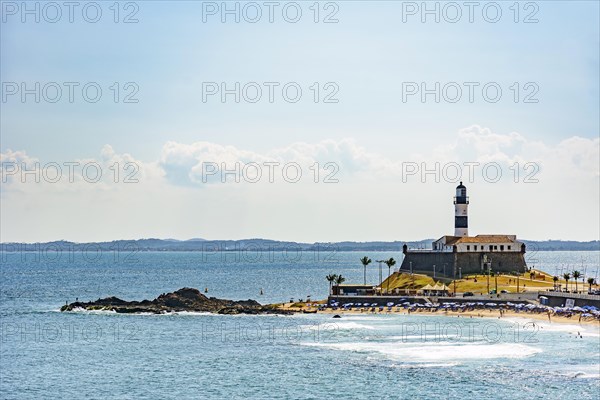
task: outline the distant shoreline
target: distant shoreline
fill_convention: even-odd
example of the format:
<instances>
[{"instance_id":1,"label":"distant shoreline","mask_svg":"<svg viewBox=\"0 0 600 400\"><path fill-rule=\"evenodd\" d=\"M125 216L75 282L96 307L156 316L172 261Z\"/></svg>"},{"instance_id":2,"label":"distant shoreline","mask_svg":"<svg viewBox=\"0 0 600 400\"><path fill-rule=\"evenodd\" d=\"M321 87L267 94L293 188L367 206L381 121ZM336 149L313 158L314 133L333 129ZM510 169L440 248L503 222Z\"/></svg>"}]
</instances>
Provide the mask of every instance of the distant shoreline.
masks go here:
<instances>
[{"instance_id":1,"label":"distant shoreline","mask_svg":"<svg viewBox=\"0 0 600 400\"><path fill-rule=\"evenodd\" d=\"M385 242L381 241L365 242L353 242L349 241L326 243L319 242L309 243L258 239L226 240L215 240L193 239L184 241L169 239L150 239L118 240L107 242L74 242L61 240L57 241L28 243L24 242L0 242L0 252L13 252L81 250L97 249L106 250L154 251L167 252L234 252L238 251L251 252L274 252L286 250L323 252L324 254L336 252L360 252L369 251L402 252L402 247L405 243L410 248L430 248L433 239L427 239L419 241L401 241ZM557 240L539 241L521 240L526 244L528 252L543 251L600 251L600 241L569 241Z\"/></svg>"}]
</instances>

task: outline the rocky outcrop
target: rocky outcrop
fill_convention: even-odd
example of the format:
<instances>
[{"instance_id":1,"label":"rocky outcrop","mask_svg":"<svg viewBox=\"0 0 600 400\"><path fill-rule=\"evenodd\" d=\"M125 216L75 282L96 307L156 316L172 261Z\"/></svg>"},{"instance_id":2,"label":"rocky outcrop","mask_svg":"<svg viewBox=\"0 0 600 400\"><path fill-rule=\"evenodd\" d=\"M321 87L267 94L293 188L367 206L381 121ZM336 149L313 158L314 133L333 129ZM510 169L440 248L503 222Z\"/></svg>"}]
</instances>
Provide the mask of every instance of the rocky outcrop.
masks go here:
<instances>
[{"instance_id":1,"label":"rocky outcrop","mask_svg":"<svg viewBox=\"0 0 600 400\"><path fill-rule=\"evenodd\" d=\"M198 290L194 288L183 288L174 292L162 294L153 300L133 301L127 301L114 297L110 297L90 302L74 302L62 307L60 311L71 311L79 309L92 310L105 310L120 313L154 313L159 314L173 312L208 312L222 314L284 314L288 313L271 306L264 306L254 300L234 301L205 296Z\"/></svg>"}]
</instances>

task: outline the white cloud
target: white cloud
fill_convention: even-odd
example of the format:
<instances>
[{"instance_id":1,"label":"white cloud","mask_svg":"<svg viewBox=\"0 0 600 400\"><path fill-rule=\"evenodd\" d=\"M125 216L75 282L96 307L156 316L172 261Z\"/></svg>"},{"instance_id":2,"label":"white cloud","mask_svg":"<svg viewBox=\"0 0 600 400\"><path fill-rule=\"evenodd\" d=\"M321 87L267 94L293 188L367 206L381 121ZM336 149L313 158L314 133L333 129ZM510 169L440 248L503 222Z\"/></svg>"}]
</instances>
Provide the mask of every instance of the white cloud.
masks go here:
<instances>
[{"instance_id":1,"label":"white cloud","mask_svg":"<svg viewBox=\"0 0 600 400\"><path fill-rule=\"evenodd\" d=\"M350 139L306 143L300 142L262 152L209 142L182 143L166 142L157 160L142 161L127 153L119 153L109 145L102 147L97 158L72 160L79 163L73 183L65 179L56 183L23 178L18 174L6 174L11 165L47 165L24 151L6 151L0 155L3 171L2 196L2 240L50 240L64 238L80 241L146 237L196 237L223 238L262 237L309 241L417 239L451 233L453 217L451 199L455 185L451 182L435 182L430 174L424 181L418 173L402 184L402 162L425 163L430 169L435 162L499 162L506 176L498 185L485 181L479 173L468 187L472 202L470 212L472 233L514 233L529 239L562 238L591 239L598 238L600 157L600 140L574 136L553 145L530 140L520 133L499 134L476 125L458 131L450 143L443 143L402 160L387 158ZM228 165L266 162L297 163L302 167L303 179L298 185L278 178L270 185L265 177L260 184L236 184L230 179L223 185L218 174L203 184L201 164L208 162ZM337 184L322 183L331 170L321 169L318 184L310 167L316 162L323 168L328 161L338 164ZM88 183L80 168L87 163L98 163L104 175L97 183ZM539 182L534 184L522 183L527 171L522 168L525 162L537 162L541 169L535 176ZM517 161L521 166L519 182L515 183L510 168ZM138 183L124 183L127 176L137 179ZM120 171L115 183L114 168Z\"/></svg>"}]
</instances>

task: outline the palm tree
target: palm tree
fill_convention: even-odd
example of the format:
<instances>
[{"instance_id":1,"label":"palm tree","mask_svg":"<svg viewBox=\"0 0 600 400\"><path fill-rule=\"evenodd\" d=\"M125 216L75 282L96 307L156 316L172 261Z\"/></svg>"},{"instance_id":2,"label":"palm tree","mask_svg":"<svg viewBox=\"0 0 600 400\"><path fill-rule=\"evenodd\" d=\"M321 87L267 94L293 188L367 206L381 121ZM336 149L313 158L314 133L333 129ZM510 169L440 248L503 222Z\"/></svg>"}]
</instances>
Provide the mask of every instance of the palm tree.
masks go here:
<instances>
[{"instance_id":1,"label":"palm tree","mask_svg":"<svg viewBox=\"0 0 600 400\"><path fill-rule=\"evenodd\" d=\"M565 278L566 284L566 291L568 291L568 282L571 277L570 273L564 273L563 276L564 280Z\"/></svg>"},{"instance_id":2,"label":"palm tree","mask_svg":"<svg viewBox=\"0 0 600 400\"><path fill-rule=\"evenodd\" d=\"M335 281L336 285L340 285L347 280L341 275L337 275Z\"/></svg>"},{"instance_id":3,"label":"palm tree","mask_svg":"<svg viewBox=\"0 0 600 400\"><path fill-rule=\"evenodd\" d=\"M339 275L334 274L330 274L326 276L326 280L329 282L329 293L331 296L332 292L332 286L333 284L336 280L338 276Z\"/></svg>"},{"instance_id":4,"label":"palm tree","mask_svg":"<svg viewBox=\"0 0 600 400\"><path fill-rule=\"evenodd\" d=\"M575 270L572 274L574 281L575 279L576 287L576 292L578 292L578 278L581 277L581 273L579 271Z\"/></svg>"},{"instance_id":5,"label":"palm tree","mask_svg":"<svg viewBox=\"0 0 600 400\"><path fill-rule=\"evenodd\" d=\"M498 293L498 278L499 272L495 272L494 276L495 282L495 291L497 295Z\"/></svg>"},{"instance_id":6,"label":"palm tree","mask_svg":"<svg viewBox=\"0 0 600 400\"><path fill-rule=\"evenodd\" d=\"M372 261L371 259L366 256L361 259L360 260L363 265L364 269L364 285L366 285L366 269L367 265L371 263Z\"/></svg>"},{"instance_id":7,"label":"palm tree","mask_svg":"<svg viewBox=\"0 0 600 400\"><path fill-rule=\"evenodd\" d=\"M393 257L388 260L384 261L385 263L388 267L388 271L387 288L386 290L389 295L389 286L391 267L395 265L396 263L396 262Z\"/></svg>"},{"instance_id":8,"label":"palm tree","mask_svg":"<svg viewBox=\"0 0 600 400\"><path fill-rule=\"evenodd\" d=\"M557 282L559 281L559 277L557 276L553 276L554 288L555 292L557 288Z\"/></svg>"},{"instance_id":9,"label":"palm tree","mask_svg":"<svg viewBox=\"0 0 600 400\"><path fill-rule=\"evenodd\" d=\"M589 284L589 292L590 294L592 290L592 286L595 282L595 279L591 277L587 279L587 283Z\"/></svg>"}]
</instances>

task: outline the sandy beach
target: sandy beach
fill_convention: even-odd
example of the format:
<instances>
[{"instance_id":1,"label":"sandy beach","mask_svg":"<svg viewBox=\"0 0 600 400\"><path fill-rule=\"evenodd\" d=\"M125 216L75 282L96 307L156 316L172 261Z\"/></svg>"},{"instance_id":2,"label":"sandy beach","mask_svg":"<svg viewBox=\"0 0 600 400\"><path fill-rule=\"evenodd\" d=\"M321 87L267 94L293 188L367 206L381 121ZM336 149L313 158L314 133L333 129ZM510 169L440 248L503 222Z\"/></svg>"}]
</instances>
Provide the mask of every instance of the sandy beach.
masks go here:
<instances>
[{"instance_id":1,"label":"sandy beach","mask_svg":"<svg viewBox=\"0 0 600 400\"><path fill-rule=\"evenodd\" d=\"M442 316L462 318L489 318L493 319L514 318L543 321L547 323L554 323L591 326L597 326L600 330L600 320L589 318L580 318L580 314L575 314L570 317L544 312L540 313L523 311L517 312L513 310L485 309L466 310L462 311L442 310L432 311L429 309L420 309L408 311L408 309L393 307L389 312L386 306L381 312L377 307L376 311L364 310L348 310L340 309L334 310L329 308L317 311L318 314L345 315L375 315L380 314L403 315L432 316ZM281 305L282 309L293 311L301 313L305 311L314 310L314 307L293 307L290 303Z\"/></svg>"}]
</instances>

